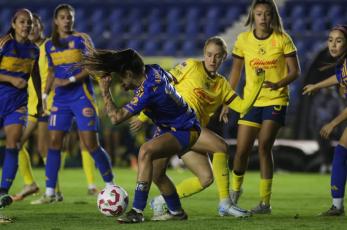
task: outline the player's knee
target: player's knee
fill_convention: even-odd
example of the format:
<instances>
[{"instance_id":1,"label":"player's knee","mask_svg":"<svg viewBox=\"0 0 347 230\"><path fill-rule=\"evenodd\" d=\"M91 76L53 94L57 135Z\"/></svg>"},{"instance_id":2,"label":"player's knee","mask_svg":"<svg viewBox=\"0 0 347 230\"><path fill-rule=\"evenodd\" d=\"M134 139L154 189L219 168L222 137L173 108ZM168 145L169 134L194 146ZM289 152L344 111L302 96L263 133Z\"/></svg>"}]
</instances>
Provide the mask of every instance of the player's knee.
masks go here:
<instances>
[{"instance_id":1,"label":"player's knee","mask_svg":"<svg viewBox=\"0 0 347 230\"><path fill-rule=\"evenodd\" d=\"M152 160L152 154L153 152L151 146L147 144L143 144L140 149L139 151L138 160L141 161L145 161Z\"/></svg>"},{"instance_id":2,"label":"player's knee","mask_svg":"<svg viewBox=\"0 0 347 230\"><path fill-rule=\"evenodd\" d=\"M266 156L271 153L272 146L270 144L262 143L264 144L260 144L258 148L259 155L262 156Z\"/></svg>"},{"instance_id":3,"label":"player's knee","mask_svg":"<svg viewBox=\"0 0 347 230\"><path fill-rule=\"evenodd\" d=\"M212 173L210 174L206 174L199 178L199 180L201 184L202 187L205 188L209 187L214 181L214 178Z\"/></svg>"},{"instance_id":4,"label":"player's knee","mask_svg":"<svg viewBox=\"0 0 347 230\"><path fill-rule=\"evenodd\" d=\"M165 180L165 174L159 173L153 173L153 179L152 177L153 183L156 183L154 184L158 185L162 184Z\"/></svg>"},{"instance_id":5,"label":"player's knee","mask_svg":"<svg viewBox=\"0 0 347 230\"><path fill-rule=\"evenodd\" d=\"M62 147L62 140L59 138L55 136L51 136L49 144L49 148L54 149L61 149Z\"/></svg>"}]
</instances>

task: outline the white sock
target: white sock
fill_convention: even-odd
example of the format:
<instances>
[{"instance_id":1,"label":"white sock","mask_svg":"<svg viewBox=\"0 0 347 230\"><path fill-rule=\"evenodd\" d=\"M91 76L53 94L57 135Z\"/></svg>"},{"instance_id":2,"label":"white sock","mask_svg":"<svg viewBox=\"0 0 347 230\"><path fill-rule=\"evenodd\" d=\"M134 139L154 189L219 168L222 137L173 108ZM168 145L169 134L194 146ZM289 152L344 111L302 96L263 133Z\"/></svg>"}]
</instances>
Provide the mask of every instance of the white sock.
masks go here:
<instances>
[{"instance_id":1,"label":"white sock","mask_svg":"<svg viewBox=\"0 0 347 230\"><path fill-rule=\"evenodd\" d=\"M46 190L45 194L46 196L50 196L50 197L55 195L55 190L56 189L47 187Z\"/></svg>"},{"instance_id":2,"label":"white sock","mask_svg":"<svg viewBox=\"0 0 347 230\"><path fill-rule=\"evenodd\" d=\"M231 204L231 200L227 198L226 199L220 200L219 205L220 206L230 206Z\"/></svg>"},{"instance_id":3,"label":"white sock","mask_svg":"<svg viewBox=\"0 0 347 230\"><path fill-rule=\"evenodd\" d=\"M106 182L106 187L110 187L114 185L114 183L112 182Z\"/></svg>"},{"instance_id":4,"label":"white sock","mask_svg":"<svg viewBox=\"0 0 347 230\"><path fill-rule=\"evenodd\" d=\"M88 184L88 189L96 189L96 185L94 184L90 184L89 186Z\"/></svg>"},{"instance_id":5,"label":"white sock","mask_svg":"<svg viewBox=\"0 0 347 230\"><path fill-rule=\"evenodd\" d=\"M343 198L333 198L333 205L338 209L342 209L343 207Z\"/></svg>"}]
</instances>

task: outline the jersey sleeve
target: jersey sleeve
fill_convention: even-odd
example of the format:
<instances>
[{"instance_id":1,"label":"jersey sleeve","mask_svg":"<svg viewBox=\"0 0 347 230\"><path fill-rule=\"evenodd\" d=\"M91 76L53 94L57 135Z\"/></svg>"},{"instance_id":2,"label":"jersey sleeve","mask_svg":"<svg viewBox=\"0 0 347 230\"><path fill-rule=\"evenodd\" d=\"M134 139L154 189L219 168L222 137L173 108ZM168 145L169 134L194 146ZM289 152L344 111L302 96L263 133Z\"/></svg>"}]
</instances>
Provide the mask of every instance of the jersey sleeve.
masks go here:
<instances>
[{"instance_id":1,"label":"jersey sleeve","mask_svg":"<svg viewBox=\"0 0 347 230\"><path fill-rule=\"evenodd\" d=\"M50 67L53 67L54 66L53 63L51 55L50 55L48 42L47 41L45 45L44 48L45 46L45 51L48 63L49 68Z\"/></svg>"},{"instance_id":2,"label":"jersey sleeve","mask_svg":"<svg viewBox=\"0 0 347 230\"><path fill-rule=\"evenodd\" d=\"M138 114L149 104L150 100L150 98L149 91L144 88L139 88L136 92L134 96L130 102L124 106L124 108L133 114Z\"/></svg>"},{"instance_id":3,"label":"jersey sleeve","mask_svg":"<svg viewBox=\"0 0 347 230\"><path fill-rule=\"evenodd\" d=\"M297 50L292 40L288 34L284 33L283 34L283 51L285 56L290 56L296 53Z\"/></svg>"},{"instance_id":4,"label":"jersey sleeve","mask_svg":"<svg viewBox=\"0 0 347 230\"><path fill-rule=\"evenodd\" d=\"M237 38L237 39L233 47L232 51L232 55L235 57L242 58L243 60L244 56L244 50L243 46L244 40L242 32Z\"/></svg>"},{"instance_id":5,"label":"jersey sleeve","mask_svg":"<svg viewBox=\"0 0 347 230\"><path fill-rule=\"evenodd\" d=\"M241 114L241 117L248 112L251 107L252 107L258 96L265 78L265 72L264 70L257 72L257 77L254 82L254 90L250 91L252 92L244 98L239 97L235 92L232 92L231 96L228 98L225 104L227 104L229 108Z\"/></svg>"},{"instance_id":6,"label":"jersey sleeve","mask_svg":"<svg viewBox=\"0 0 347 230\"><path fill-rule=\"evenodd\" d=\"M94 44L90 36L84 33L81 33L82 41L83 39L82 45L82 49L83 53L87 53L90 48L94 48Z\"/></svg>"},{"instance_id":7,"label":"jersey sleeve","mask_svg":"<svg viewBox=\"0 0 347 230\"><path fill-rule=\"evenodd\" d=\"M194 61L190 59L187 60L177 65L172 69L168 72L173 76L173 82L176 84L180 82L184 77L188 71L192 68Z\"/></svg>"}]
</instances>

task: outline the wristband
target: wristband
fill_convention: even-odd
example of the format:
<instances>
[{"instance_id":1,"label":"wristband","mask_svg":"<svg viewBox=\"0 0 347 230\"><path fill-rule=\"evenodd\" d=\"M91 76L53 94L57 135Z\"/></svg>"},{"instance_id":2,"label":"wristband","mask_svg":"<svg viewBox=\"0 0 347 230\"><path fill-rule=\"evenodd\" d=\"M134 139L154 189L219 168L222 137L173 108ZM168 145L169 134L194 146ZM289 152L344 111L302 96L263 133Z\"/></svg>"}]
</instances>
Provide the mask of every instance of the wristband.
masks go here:
<instances>
[{"instance_id":1,"label":"wristband","mask_svg":"<svg viewBox=\"0 0 347 230\"><path fill-rule=\"evenodd\" d=\"M45 100L48 96L48 94L47 93L43 93L42 96L42 100Z\"/></svg>"},{"instance_id":2,"label":"wristband","mask_svg":"<svg viewBox=\"0 0 347 230\"><path fill-rule=\"evenodd\" d=\"M74 76L72 76L67 79L72 83L76 82L76 77Z\"/></svg>"}]
</instances>

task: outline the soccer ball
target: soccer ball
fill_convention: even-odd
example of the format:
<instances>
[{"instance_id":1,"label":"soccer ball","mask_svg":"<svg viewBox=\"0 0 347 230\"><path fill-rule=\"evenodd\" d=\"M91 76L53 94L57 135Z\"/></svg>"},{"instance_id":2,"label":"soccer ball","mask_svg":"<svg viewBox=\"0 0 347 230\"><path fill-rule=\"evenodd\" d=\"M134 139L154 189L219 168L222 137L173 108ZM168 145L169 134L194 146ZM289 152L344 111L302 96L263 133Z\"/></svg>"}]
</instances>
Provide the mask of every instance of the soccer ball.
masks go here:
<instances>
[{"instance_id":1,"label":"soccer ball","mask_svg":"<svg viewBox=\"0 0 347 230\"><path fill-rule=\"evenodd\" d=\"M128 194L122 187L114 185L113 186L109 186L105 188L98 194L97 201L97 206L101 213L107 216L118 216L124 213L127 207L128 203Z\"/></svg>"}]
</instances>

